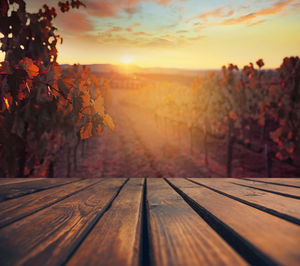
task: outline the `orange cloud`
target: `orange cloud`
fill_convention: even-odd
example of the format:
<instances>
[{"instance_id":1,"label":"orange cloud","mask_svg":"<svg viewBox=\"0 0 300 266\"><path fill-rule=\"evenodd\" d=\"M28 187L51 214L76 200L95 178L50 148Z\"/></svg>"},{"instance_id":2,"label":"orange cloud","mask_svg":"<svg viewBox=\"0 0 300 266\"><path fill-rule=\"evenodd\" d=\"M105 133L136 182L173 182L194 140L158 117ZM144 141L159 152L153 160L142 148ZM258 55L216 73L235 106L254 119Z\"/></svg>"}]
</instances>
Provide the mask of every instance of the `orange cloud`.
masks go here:
<instances>
[{"instance_id":1,"label":"orange cloud","mask_svg":"<svg viewBox=\"0 0 300 266\"><path fill-rule=\"evenodd\" d=\"M165 34L160 37L163 39L172 38L173 36L169 34Z\"/></svg>"},{"instance_id":2,"label":"orange cloud","mask_svg":"<svg viewBox=\"0 0 300 266\"><path fill-rule=\"evenodd\" d=\"M165 34L164 36L157 37L153 34L141 31L137 32L129 33L123 32L112 34L105 32L100 33L97 37L97 42L102 44L113 45L120 46L118 45L126 46L130 46L134 45L136 47L153 47L162 48L173 47L177 47L181 45L186 44L187 39L183 36L181 36L181 39L175 38L179 36L173 36L169 34Z\"/></svg>"},{"instance_id":3,"label":"orange cloud","mask_svg":"<svg viewBox=\"0 0 300 266\"><path fill-rule=\"evenodd\" d=\"M58 27L64 31L75 33L76 32L80 33L85 32L92 31L93 27L91 21L87 19L87 18L84 14L77 12L70 12L62 15L56 18L55 23Z\"/></svg>"},{"instance_id":4,"label":"orange cloud","mask_svg":"<svg viewBox=\"0 0 300 266\"><path fill-rule=\"evenodd\" d=\"M116 17L119 11L122 6L122 2L121 0L117 0L117 1L110 2L104 1L92 1L88 3L87 7L87 11L89 14L90 15L98 17Z\"/></svg>"},{"instance_id":5,"label":"orange cloud","mask_svg":"<svg viewBox=\"0 0 300 266\"><path fill-rule=\"evenodd\" d=\"M204 38L206 38L206 36L202 35L198 35L200 36L192 37L188 38L188 40L193 41L200 40Z\"/></svg>"},{"instance_id":6,"label":"orange cloud","mask_svg":"<svg viewBox=\"0 0 300 266\"><path fill-rule=\"evenodd\" d=\"M299 3L295 3L292 7L293 10L300 10L300 1Z\"/></svg>"},{"instance_id":7,"label":"orange cloud","mask_svg":"<svg viewBox=\"0 0 300 266\"><path fill-rule=\"evenodd\" d=\"M168 4L173 0L160 0L156 3L159 5L164 5Z\"/></svg>"},{"instance_id":8,"label":"orange cloud","mask_svg":"<svg viewBox=\"0 0 300 266\"><path fill-rule=\"evenodd\" d=\"M228 11L226 9L229 7L227 6L223 6L216 8L210 11L209 11L202 13L199 15L188 20L187 19L187 23L193 20L199 19L202 20L206 21L211 17L228 17L234 14L235 11L232 9Z\"/></svg>"},{"instance_id":9,"label":"orange cloud","mask_svg":"<svg viewBox=\"0 0 300 266\"><path fill-rule=\"evenodd\" d=\"M135 36L152 36L154 35L149 33L143 32L136 32L132 34Z\"/></svg>"},{"instance_id":10,"label":"orange cloud","mask_svg":"<svg viewBox=\"0 0 300 266\"><path fill-rule=\"evenodd\" d=\"M140 23L136 23L134 24L133 24L126 28L127 31L130 32L136 27L138 27L142 25Z\"/></svg>"},{"instance_id":11,"label":"orange cloud","mask_svg":"<svg viewBox=\"0 0 300 266\"><path fill-rule=\"evenodd\" d=\"M155 2L157 3L155 4L162 5L166 5L172 2L173 1L175 0L159 0ZM180 0L181 2L185 2L187 0Z\"/></svg>"},{"instance_id":12,"label":"orange cloud","mask_svg":"<svg viewBox=\"0 0 300 266\"><path fill-rule=\"evenodd\" d=\"M117 27L115 26L111 28L106 31L107 33L118 32L122 31L122 28L121 27Z\"/></svg>"},{"instance_id":13,"label":"orange cloud","mask_svg":"<svg viewBox=\"0 0 300 266\"><path fill-rule=\"evenodd\" d=\"M263 8L259 10L252 13L223 21L221 24L226 25L238 24L245 23L249 25L255 25L263 23L266 20L262 19L258 21L252 21L260 17L264 18L268 16L280 13L285 10L290 6L298 0L285 0L283 1L279 1L272 4L269 7Z\"/></svg>"},{"instance_id":14,"label":"orange cloud","mask_svg":"<svg viewBox=\"0 0 300 266\"><path fill-rule=\"evenodd\" d=\"M186 30L180 30L176 31L176 33L188 33L188 31Z\"/></svg>"},{"instance_id":15,"label":"orange cloud","mask_svg":"<svg viewBox=\"0 0 300 266\"><path fill-rule=\"evenodd\" d=\"M293 3L297 2L295 1L297 0L286 0L284 1L279 1L275 3L273 3L270 7L262 9L254 13L258 16L265 15L271 15L279 13L284 10Z\"/></svg>"},{"instance_id":16,"label":"orange cloud","mask_svg":"<svg viewBox=\"0 0 300 266\"><path fill-rule=\"evenodd\" d=\"M168 47L173 46L176 44L171 41L166 39L160 38L155 38L153 39L148 43L144 46L157 47Z\"/></svg>"},{"instance_id":17,"label":"orange cloud","mask_svg":"<svg viewBox=\"0 0 300 266\"><path fill-rule=\"evenodd\" d=\"M217 8L211 11L205 12L196 17L198 19L202 19L206 20L209 17L213 16L213 17L217 16L221 16L223 14L225 7L220 7L218 8Z\"/></svg>"},{"instance_id":18,"label":"orange cloud","mask_svg":"<svg viewBox=\"0 0 300 266\"><path fill-rule=\"evenodd\" d=\"M238 24L251 21L256 18L256 17L255 13L252 13L242 16L236 18L228 19L222 22L221 24L226 25Z\"/></svg>"},{"instance_id":19,"label":"orange cloud","mask_svg":"<svg viewBox=\"0 0 300 266\"><path fill-rule=\"evenodd\" d=\"M142 2L150 1L155 3L158 5L166 5L176 0L121 0L108 0L110 1L104 0L93 0L87 3L87 9L86 9L89 15L102 18L105 17L116 17L118 16L120 11L124 11L127 13L132 14L136 12L137 10L137 5ZM183 1L187 1L185 0L180 0Z\"/></svg>"},{"instance_id":20,"label":"orange cloud","mask_svg":"<svg viewBox=\"0 0 300 266\"><path fill-rule=\"evenodd\" d=\"M229 10L227 14L224 16L232 16L235 12L235 10Z\"/></svg>"},{"instance_id":21,"label":"orange cloud","mask_svg":"<svg viewBox=\"0 0 300 266\"><path fill-rule=\"evenodd\" d=\"M242 24L247 24L248 26L253 25L261 24L265 21L265 17L283 12L285 10L290 7L294 9L297 4L300 0L278 0L277 2L273 2L267 7L262 8L253 12L236 17L228 18L224 20L219 24L223 25ZM209 11L203 13L186 21L188 23L193 20L201 20L207 22L210 17L214 19L230 17L237 11L244 11L249 9L251 5L241 6L238 8L228 10L226 9L230 6L222 6ZM196 26L201 23L197 22L192 25Z\"/></svg>"},{"instance_id":22,"label":"orange cloud","mask_svg":"<svg viewBox=\"0 0 300 266\"><path fill-rule=\"evenodd\" d=\"M112 0L108 1L104 0L97 0L99 1L93 0L95 1L90 1L87 5L87 11L91 16L100 17L117 17L120 11L124 11L131 14L135 12L136 11L136 7L139 3L143 1L144 0L126 0L128 1L120 0Z\"/></svg>"},{"instance_id":23,"label":"orange cloud","mask_svg":"<svg viewBox=\"0 0 300 266\"><path fill-rule=\"evenodd\" d=\"M260 21L256 21L252 23L248 24L248 26L253 26L261 24L265 22L265 20L258 20Z\"/></svg>"}]
</instances>

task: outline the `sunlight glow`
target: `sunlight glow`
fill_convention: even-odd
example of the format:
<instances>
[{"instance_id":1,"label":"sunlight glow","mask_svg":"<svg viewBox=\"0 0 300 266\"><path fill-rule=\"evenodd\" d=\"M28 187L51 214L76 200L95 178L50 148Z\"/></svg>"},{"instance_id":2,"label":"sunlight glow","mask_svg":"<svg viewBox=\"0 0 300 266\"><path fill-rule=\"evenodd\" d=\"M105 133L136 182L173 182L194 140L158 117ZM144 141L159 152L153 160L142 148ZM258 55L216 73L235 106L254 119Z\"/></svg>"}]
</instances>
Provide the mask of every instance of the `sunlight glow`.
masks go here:
<instances>
[{"instance_id":1,"label":"sunlight glow","mask_svg":"<svg viewBox=\"0 0 300 266\"><path fill-rule=\"evenodd\" d=\"M127 55L129 54L125 55L121 58L121 62L125 64L129 64L132 63L133 59L133 56L131 55Z\"/></svg>"}]
</instances>

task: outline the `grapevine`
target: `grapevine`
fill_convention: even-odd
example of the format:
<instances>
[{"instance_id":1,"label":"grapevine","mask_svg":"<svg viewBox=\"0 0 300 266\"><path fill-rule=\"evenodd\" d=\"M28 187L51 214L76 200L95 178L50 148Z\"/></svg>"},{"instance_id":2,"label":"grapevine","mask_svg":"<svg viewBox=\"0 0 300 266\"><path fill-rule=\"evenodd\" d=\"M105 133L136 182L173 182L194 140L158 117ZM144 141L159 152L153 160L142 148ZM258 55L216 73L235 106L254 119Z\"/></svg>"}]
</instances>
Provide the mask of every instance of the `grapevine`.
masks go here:
<instances>
[{"instance_id":1,"label":"grapevine","mask_svg":"<svg viewBox=\"0 0 300 266\"><path fill-rule=\"evenodd\" d=\"M56 45L58 41L62 42L62 38L56 34L56 29L53 25L53 20L57 15L56 8L45 5L36 13L27 13L24 0L1 0L0 19L0 31L4 37L1 38L1 49L5 54L5 61L0 64L0 122L1 126L0 133L0 176L15 176L22 177L31 175L34 171L42 176L53 176L53 166L58 159L59 153L63 148L74 149L74 164L76 168L76 150L80 140L88 138L95 134L102 134L105 125L113 129L114 125L112 119L106 111L104 102L106 82L102 79L92 75L86 67L77 65L66 69L62 68L57 62L57 52ZM85 5L80 1L73 0L58 3L60 10L66 12L73 8L78 8Z\"/></svg>"},{"instance_id":2,"label":"grapevine","mask_svg":"<svg viewBox=\"0 0 300 266\"><path fill-rule=\"evenodd\" d=\"M234 146L239 145L254 152L264 154L265 160L266 176L272 176L272 161L279 160L298 167L295 161L295 154L299 152L300 106L299 100L300 62L299 57L285 58L279 68L274 70L263 70L264 63L261 58L255 64L251 63L240 69L234 63L222 67L221 71L211 73L197 77L190 87L184 87L177 84L158 84L130 92L124 99L124 103L140 105L149 109L158 117L162 117L170 121L175 121L179 125L183 123L192 130L202 131L206 166L209 166L207 142L209 138L225 140L227 152L226 167L226 176L232 176L232 165Z\"/></svg>"}]
</instances>

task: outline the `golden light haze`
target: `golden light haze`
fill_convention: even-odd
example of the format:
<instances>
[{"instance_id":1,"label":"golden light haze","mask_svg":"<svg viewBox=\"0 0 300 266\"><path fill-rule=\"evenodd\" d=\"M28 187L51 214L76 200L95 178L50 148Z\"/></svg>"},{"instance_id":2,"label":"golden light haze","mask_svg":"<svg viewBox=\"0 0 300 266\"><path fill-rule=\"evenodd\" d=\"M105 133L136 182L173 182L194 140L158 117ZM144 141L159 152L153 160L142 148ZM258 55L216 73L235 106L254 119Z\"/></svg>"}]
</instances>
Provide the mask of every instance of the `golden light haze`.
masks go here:
<instances>
[{"instance_id":1,"label":"golden light haze","mask_svg":"<svg viewBox=\"0 0 300 266\"><path fill-rule=\"evenodd\" d=\"M159 1L155 0L117 1L108 2L101 1L85 1L87 7L79 10L73 10L63 14L59 13L55 23L64 39L63 45L58 45L59 55L58 59L59 63L69 63L94 64L101 63L116 64L129 63L143 67L163 67L201 69L219 69L223 64L233 63L242 66L263 57L267 68L278 67L285 56L300 56L300 1L293 0L269 1L240 0L232 2L223 0L209 2L194 0L177 0ZM41 1L35 0L27 4L32 11L40 5ZM55 4L55 0L50 0L49 4Z\"/></svg>"}]
</instances>

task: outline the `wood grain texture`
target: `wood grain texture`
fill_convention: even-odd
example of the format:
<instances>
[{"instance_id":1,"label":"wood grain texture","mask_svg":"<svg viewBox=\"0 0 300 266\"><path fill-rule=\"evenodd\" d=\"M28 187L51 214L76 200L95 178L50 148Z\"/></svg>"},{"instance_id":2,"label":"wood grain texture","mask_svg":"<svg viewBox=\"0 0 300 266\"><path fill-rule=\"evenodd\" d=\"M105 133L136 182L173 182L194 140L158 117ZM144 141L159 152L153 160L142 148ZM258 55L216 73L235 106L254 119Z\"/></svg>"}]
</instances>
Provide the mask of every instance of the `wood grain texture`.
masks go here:
<instances>
[{"instance_id":1,"label":"wood grain texture","mask_svg":"<svg viewBox=\"0 0 300 266\"><path fill-rule=\"evenodd\" d=\"M103 213L117 194L124 183L125 179L103 179L101 182L84 190L49 207L5 227L0 230L0 265L58 265L63 264L80 242L86 235L94 224Z\"/></svg>"},{"instance_id":2,"label":"wood grain texture","mask_svg":"<svg viewBox=\"0 0 300 266\"><path fill-rule=\"evenodd\" d=\"M16 198L0 202L0 228L6 225L22 218L40 210L49 206L65 198L70 196L76 192L81 190L100 181L99 179L84 179L80 181L76 182L57 187L51 188L31 194L26 195L21 198Z\"/></svg>"},{"instance_id":3,"label":"wood grain texture","mask_svg":"<svg viewBox=\"0 0 300 266\"><path fill-rule=\"evenodd\" d=\"M273 213L278 216L293 221L298 224L300 224L300 213L299 200L292 198L284 197L275 194L246 187L242 187L232 183L227 180L229 179L224 180L220 179L204 179L190 178L188 179L216 190L240 200L250 205L254 205L262 210Z\"/></svg>"},{"instance_id":4,"label":"wood grain texture","mask_svg":"<svg viewBox=\"0 0 300 266\"><path fill-rule=\"evenodd\" d=\"M158 265L245 265L246 263L215 231L211 229L203 219L162 179L147 179L147 196L149 212L149 227L153 264Z\"/></svg>"},{"instance_id":5,"label":"wood grain texture","mask_svg":"<svg viewBox=\"0 0 300 266\"><path fill-rule=\"evenodd\" d=\"M144 179L131 179L126 184L107 212L103 216L95 226L88 236L83 242L67 264L68 265L138 265L140 244L141 210L142 205L143 187Z\"/></svg>"},{"instance_id":6,"label":"wood grain texture","mask_svg":"<svg viewBox=\"0 0 300 266\"><path fill-rule=\"evenodd\" d=\"M34 181L39 180L46 179L44 178L0 178L0 186L8 184L12 184L22 182Z\"/></svg>"},{"instance_id":7,"label":"wood grain texture","mask_svg":"<svg viewBox=\"0 0 300 266\"><path fill-rule=\"evenodd\" d=\"M278 185L283 185L295 187L300 188L300 178L246 178L243 180L249 180L257 182L268 183Z\"/></svg>"},{"instance_id":8,"label":"wood grain texture","mask_svg":"<svg viewBox=\"0 0 300 266\"><path fill-rule=\"evenodd\" d=\"M274 261L280 264L287 265L299 265L300 257L300 227L277 217L268 214L222 195L183 179L168 179L168 181L178 188L196 203L222 222L243 239L250 243L258 250L262 252Z\"/></svg>"},{"instance_id":9,"label":"wood grain texture","mask_svg":"<svg viewBox=\"0 0 300 266\"><path fill-rule=\"evenodd\" d=\"M44 179L25 182L21 182L10 184L1 185L0 188L0 201L2 201L22 196L28 194L43 190L50 188L59 186L73 182L80 180L78 179L71 179L67 178L57 179L52 178L46 179L47 178Z\"/></svg>"},{"instance_id":10,"label":"wood grain texture","mask_svg":"<svg viewBox=\"0 0 300 266\"><path fill-rule=\"evenodd\" d=\"M258 189L259 190L277 194L281 196L288 197L293 197L299 200L300 198L300 189L298 188L283 186L273 185L273 184L257 182L248 180L238 179L234 179L229 181L232 183L237 184L241 186L246 186Z\"/></svg>"}]
</instances>

